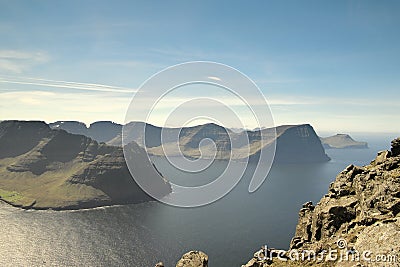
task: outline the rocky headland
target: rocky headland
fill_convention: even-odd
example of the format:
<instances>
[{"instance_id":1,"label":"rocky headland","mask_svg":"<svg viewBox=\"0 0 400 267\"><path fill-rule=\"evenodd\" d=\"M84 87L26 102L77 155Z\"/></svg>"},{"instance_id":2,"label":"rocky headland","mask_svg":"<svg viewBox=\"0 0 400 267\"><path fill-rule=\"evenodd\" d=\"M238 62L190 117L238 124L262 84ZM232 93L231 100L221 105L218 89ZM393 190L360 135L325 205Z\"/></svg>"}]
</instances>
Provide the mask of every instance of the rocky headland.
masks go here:
<instances>
[{"instance_id":1,"label":"rocky headland","mask_svg":"<svg viewBox=\"0 0 400 267\"><path fill-rule=\"evenodd\" d=\"M323 138L323 137L320 138L323 145L325 149L364 149L368 148L368 144L367 142L363 142L355 141L350 135L346 134L336 134L336 135L328 137Z\"/></svg>"}]
</instances>

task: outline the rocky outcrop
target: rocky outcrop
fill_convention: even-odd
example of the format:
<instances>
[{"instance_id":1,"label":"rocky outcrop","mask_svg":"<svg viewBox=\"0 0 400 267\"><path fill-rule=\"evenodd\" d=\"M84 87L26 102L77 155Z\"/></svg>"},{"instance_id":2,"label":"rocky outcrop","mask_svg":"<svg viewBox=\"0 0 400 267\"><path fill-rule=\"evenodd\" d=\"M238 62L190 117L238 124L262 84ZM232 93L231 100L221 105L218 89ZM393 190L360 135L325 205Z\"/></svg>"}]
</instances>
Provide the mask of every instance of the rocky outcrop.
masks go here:
<instances>
[{"instance_id":1,"label":"rocky outcrop","mask_svg":"<svg viewBox=\"0 0 400 267\"><path fill-rule=\"evenodd\" d=\"M358 263L358 266L399 266L400 248L400 199L400 138L392 141L392 151L381 151L369 165L362 167L351 165L339 174L330 186L328 192L315 207L311 202L305 203L299 213L299 219L296 229L296 233L291 242L289 251L284 252L282 256L287 258L294 253L305 253L314 252L319 255L336 249L337 255L350 255L354 257L363 253L367 252L367 258L360 257L354 261L340 259L318 262L310 261L306 256L306 260L294 262L290 260L286 262L273 256L267 260L255 256L245 267L272 266L298 266L302 265L313 266L353 266ZM381 265L374 261L376 256L386 256L386 261Z\"/></svg>"},{"instance_id":2,"label":"rocky outcrop","mask_svg":"<svg viewBox=\"0 0 400 267\"><path fill-rule=\"evenodd\" d=\"M190 251L186 253L185 253L178 262L177 261L176 267L208 267L208 255L201 251ZM164 267L164 263L160 262L155 265L155 267Z\"/></svg>"},{"instance_id":3,"label":"rocky outcrop","mask_svg":"<svg viewBox=\"0 0 400 267\"><path fill-rule=\"evenodd\" d=\"M324 138L320 138L323 145L325 149L364 149L368 148L368 144L367 142L363 142L355 141L352 137L347 134L336 134L336 135Z\"/></svg>"},{"instance_id":4,"label":"rocky outcrop","mask_svg":"<svg viewBox=\"0 0 400 267\"><path fill-rule=\"evenodd\" d=\"M198 251L191 251L184 254L181 259L177 262L176 267L208 267L208 257L204 252Z\"/></svg>"},{"instance_id":5,"label":"rocky outcrop","mask_svg":"<svg viewBox=\"0 0 400 267\"><path fill-rule=\"evenodd\" d=\"M74 209L95 207L105 205L135 203L147 201L152 199L139 187L131 176L126 164L122 148L101 144L83 135L75 135L62 130L53 130L43 122L3 121L0 125L0 198L9 203L16 206L39 209ZM130 143L125 148L134 151L135 163L135 178L141 179L141 185L150 187L155 190L158 196L164 196L171 192L171 187L150 162L143 148L134 143Z\"/></svg>"}]
</instances>

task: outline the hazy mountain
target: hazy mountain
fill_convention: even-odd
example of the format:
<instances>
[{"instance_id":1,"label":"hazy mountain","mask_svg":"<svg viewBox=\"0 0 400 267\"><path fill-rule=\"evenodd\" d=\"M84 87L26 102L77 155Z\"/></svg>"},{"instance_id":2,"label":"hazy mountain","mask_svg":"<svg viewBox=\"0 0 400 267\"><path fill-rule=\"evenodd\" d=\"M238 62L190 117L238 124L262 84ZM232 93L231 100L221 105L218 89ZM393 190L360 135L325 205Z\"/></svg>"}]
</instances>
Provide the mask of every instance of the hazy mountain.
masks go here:
<instances>
[{"instance_id":1,"label":"hazy mountain","mask_svg":"<svg viewBox=\"0 0 400 267\"><path fill-rule=\"evenodd\" d=\"M14 205L23 207L65 209L92 207L104 205L143 202L151 199L133 180L127 168L121 147L115 147L99 143L86 136L72 134L62 130L52 130L45 122L35 121L2 121L0 125L0 195L2 199ZM154 186L159 189L159 196L167 195L171 190L170 186L148 160L144 150L132 141L126 148L134 151L136 159L136 175L146 182L146 186ZM75 126L79 125L70 122L69 126Z\"/></svg>"},{"instance_id":2,"label":"hazy mountain","mask_svg":"<svg viewBox=\"0 0 400 267\"><path fill-rule=\"evenodd\" d=\"M336 135L324 138L320 138L324 148L329 149L336 149L355 148L368 148L368 146L367 142L359 142L354 140L350 135L346 134L336 134Z\"/></svg>"},{"instance_id":3,"label":"hazy mountain","mask_svg":"<svg viewBox=\"0 0 400 267\"><path fill-rule=\"evenodd\" d=\"M85 124L81 122L75 121L56 121L58 122L50 123L49 126L50 128L55 129L61 129L73 134L79 134L88 136L88 130Z\"/></svg>"},{"instance_id":4,"label":"hazy mountain","mask_svg":"<svg viewBox=\"0 0 400 267\"><path fill-rule=\"evenodd\" d=\"M73 134L80 134L85 135L99 142L107 142L114 138L121 133L122 129L122 125L109 121L98 121L91 124L88 128L84 123L75 121L57 121L48 125L53 129L61 129Z\"/></svg>"},{"instance_id":5,"label":"hazy mountain","mask_svg":"<svg viewBox=\"0 0 400 267\"><path fill-rule=\"evenodd\" d=\"M275 162L280 163L313 162L329 161L329 157L325 153L320 141L313 128L309 124L301 125L290 125L280 126L271 129L265 128L253 131L233 131L213 123L190 127L176 128L164 128L141 122L130 122L124 128L124 144L134 141L142 147L146 147L149 154L156 156L179 156L181 150L185 156L192 158L198 158L201 156L205 158L213 158L215 153L217 159L229 159L232 153L232 158L236 160L243 160L248 157L253 158L257 158L262 149L271 149L270 145L273 144L275 131L277 139L276 147ZM111 145L118 146L122 146L122 126L117 124L104 122L98 122L92 124L88 129L88 135L95 139L99 136L110 138L107 143ZM65 122L52 123L52 128L63 128L68 131L71 128L69 123ZM265 144L261 145L260 139L266 140ZM97 124L101 124L102 127L93 127ZM247 146L247 137L249 141L249 146ZM176 145L179 139L179 147Z\"/></svg>"}]
</instances>

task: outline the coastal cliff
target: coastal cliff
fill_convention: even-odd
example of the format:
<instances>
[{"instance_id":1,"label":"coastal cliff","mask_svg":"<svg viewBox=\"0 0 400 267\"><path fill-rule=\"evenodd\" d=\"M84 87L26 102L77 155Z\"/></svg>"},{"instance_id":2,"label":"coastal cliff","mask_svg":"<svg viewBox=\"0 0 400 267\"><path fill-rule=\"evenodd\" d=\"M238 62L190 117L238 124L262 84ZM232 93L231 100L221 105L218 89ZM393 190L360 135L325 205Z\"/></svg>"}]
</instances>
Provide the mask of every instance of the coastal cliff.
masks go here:
<instances>
[{"instance_id":1,"label":"coastal cliff","mask_svg":"<svg viewBox=\"0 0 400 267\"><path fill-rule=\"evenodd\" d=\"M152 200L136 183L131 176L125 162L122 147L117 147L101 144L83 135L75 135L62 130L51 129L46 123L38 121L1 121L0 126L0 196L1 200L18 207L38 209L73 209L88 208L106 205L136 203ZM138 161L137 172L146 178L149 184L154 185L159 189L158 193L163 196L171 192L171 187L148 160L144 150L135 143L129 143L127 149L133 149Z\"/></svg>"},{"instance_id":2,"label":"coastal cliff","mask_svg":"<svg viewBox=\"0 0 400 267\"><path fill-rule=\"evenodd\" d=\"M329 161L331 159L326 154L324 149L319 139L312 126L308 124L300 125L282 126L276 127L277 133L276 149L274 162L281 163L296 163L319 162Z\"/></svg>"},{"instance_id":3,"label":"coastal cliff","mask_svg":"<svg viewBox=\"0 0 400 267\"><path fill-rule=\"evenodd\" d=\"M257 252L254 257L243 267L280 266L399 266L400 248L400 189L400 138L392 141L392 150L379 152L377 156L369 165L362 167L350 165L337 176L335 181L330 186L328 192L315 207L311 202L305 203L299 213L299 218L295 235L292 240L288 251L269 249L263 249ZM336 256L327 260L327 253L334 251ZM314 256L325 255L320 262ZM300 254L305 255L305 259L293 257Z\"/></svg>"}]
</instances>

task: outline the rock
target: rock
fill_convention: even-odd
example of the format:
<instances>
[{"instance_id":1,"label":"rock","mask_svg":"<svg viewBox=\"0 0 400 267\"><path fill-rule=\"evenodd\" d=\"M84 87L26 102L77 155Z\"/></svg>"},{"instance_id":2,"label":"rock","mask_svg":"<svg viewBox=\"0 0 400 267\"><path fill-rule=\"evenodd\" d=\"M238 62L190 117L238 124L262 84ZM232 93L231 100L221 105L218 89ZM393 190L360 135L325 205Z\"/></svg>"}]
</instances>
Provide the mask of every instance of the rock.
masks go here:
<instances>
[{"instance_id":1,"label":"rock","mask_svg":"<svg viewBox=\"0 0 400 267\"><path fill-rule=\"evenodd\" d=\"M160 262L156 264L155 267L165 267L163 263L164 262Z\"/></svg>"},{"instance_id":2,"label":"rock","mask_svg":"<svg viewBox=\"0 0 400 267\"><path fill-rule=\"evenodd\" d=\"M313 205L312 201L308 201L310 202L307 202L302 205L302 207L306 209L313 210L314 209L314 205Z\"/></svg>"},{"instance_id":3,"label":"rock","mask_svg":"<svg viewBox=\"0 0 400 267\"><path fill-rule=\"evenodd\" d=\"M208 257L204 252L198 251L192 251L185 253L175 266L177 267L208 267Z\"/></svg>"},{"instance_id":4,"label":"rock","mask_svg":"<svg viewBox=\"0 0 400 267\"><path fill-rule=\"evenodd\" d=\"M392 146L391 151L393 156L397 156L400 155L400 138L396 138L398 139L394 139L391 143L391 148Z\"/></svg>"},{"instance_id":5,"label":"rock","mask_svg":"<svg viewBox=\"0 0 400 267\"><path fill-rule=\"evenodd\" d=\"M386 151L382 151L378 152L376 159L372 162L374 162L374 164L378 165L383 163L387 161L386 160L391 156L391 153L392 152L384 150Z\"/></svg>"}]
</instances>

